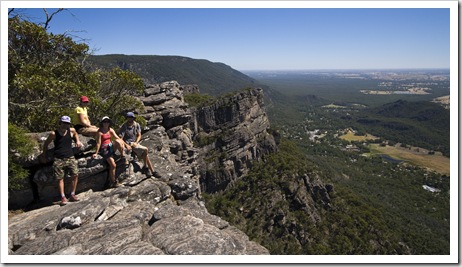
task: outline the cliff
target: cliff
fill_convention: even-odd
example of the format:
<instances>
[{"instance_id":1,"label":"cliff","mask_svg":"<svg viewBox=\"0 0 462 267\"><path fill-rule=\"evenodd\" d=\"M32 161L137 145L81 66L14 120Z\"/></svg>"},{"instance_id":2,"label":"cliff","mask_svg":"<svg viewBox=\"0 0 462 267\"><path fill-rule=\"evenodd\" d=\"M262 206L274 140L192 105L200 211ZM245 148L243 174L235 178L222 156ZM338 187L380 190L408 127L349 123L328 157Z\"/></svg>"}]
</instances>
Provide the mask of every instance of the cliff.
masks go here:
<instances>
[{"instance_id":1,"label":"cliff","mask_svg":"<svg viewBox=\"0 0 462 267\"><path fill-rule=\"evenodd\" d=\"M275 149L274 142L267 130L270 125L262 108L262 92L258 90L247 90L202 110L190 110L183 98L183 88L176 81L147 86L141 100L145 106L145 113L141 114L147 122L141 143L149 148L149 156L160 178L147 177L141 170L142 163L132 157L128 170L124 168L119 160L116 174L124 187L106 190L107 174L106 165L102 158L91 159L91 152L95 144L93 139L81 136L84 147L75 151L80 173L77 194L81 200L64 206L53 205L58 199L56 182L52 178L51 165L53 158L53 148L47 155L48 163L42 164L37 159L46 133L30 134L38 143L35 154L23 160L23 165L34 171L31 186L21 191L9 191L9 208L23 207L34 199L41 207L11 217L8 221L8 247L10 255L67 254L87 255L122 254L176 254L202 255L209 254L269 254L267 249L252 241L242 232L217 216L209 214L201 197L201 187L207 190L222 188L245 173L252 160L258 160L262 155ZM193 146L200 134L215 135L215 141L204 147ZM213 150L229 155L213 161L206 160ZM204 187L200 183L204 173L210 178ZM220 175L210 175L212 168L217 168ZM233 133L224 135L223 128ZM64 187L70 189L69 180ZM222 181L216 182L221 177Z\"/></svg>"},{"instance_id":2,"label":"cliff","mask_svg":"<svg viewBox=\"0 0 462 267\"><path fill-rule=\"evenodd\" d=\"M277 147L274 138L269 132L269 122L265 112L263 100L263 91L259 89L247 89L229 97L222 98L212 104L194 111L191 125L195 138L196 143L200 148L201 152L198 157L201 188L203 192L212 193L223 190L234 181L246 174L253 163L260 160L265 155L275 151Z\"/></svg>"},{"instance_id":3,"label":"cliff","mask_svg":"<svg viewBox=\"0 0 462 267\"><path fill-rule=\"evenodd\" d=\"M9 205L11 209L27 207L29 211L12 216L8 220L8 243L9 255L45 255L58 254L81 255L152 255L156 254L177 255L244 255L269 254L269 250L253 241L244 233L224 219L209 213L203 199L202 192L211 194L241 189L232 184L244 179L252 166L263 161L267 155L278 150L265 110L262 89L246 89L217 99L211 104L197 108L190 108L184 100L184 94L198 92L197 86L191 85L183 86L174 81L146 86L140 98L146 109L140 114L146 121L141 144L149 148L149 156L158 177L149 177L142 172L142 163L135 157L131 157L128 169L123 166L119 156L115 156L117 164L116 176L124 186L107 190L107 166L102 158L90 158L96 144L92 138L80 136L83 145L81 149L74 148L79 168L79 180L77 192L80 201L61 206L55 202L59 200L57 185L52 174L53 148L48 149L47 163L39 163L38 156L47 133L34 133L29 136L38 142L34 154L26 158L20 158L23 166L30 169L33 173L30 185L20 191L9 191ZM289 210L296 209L306 214L306 219L316 223L322 220L318 207L330 208L330 193L333 189L315 176L304 174L278 177L288 185L282 190L266 185L264 180L257 188L243 188L258 197L258 201L241 200L241 208L229 210L244 221L249 218L259 220L260 228L255 230L278 233L283 229L302 243L309 242L310 236L304 229L303 224L298 224ZM70 189L70 180L66 179L65 189ZM285 203L291 209L281 209L281 203Z\"/></svg>"}]
</instances>

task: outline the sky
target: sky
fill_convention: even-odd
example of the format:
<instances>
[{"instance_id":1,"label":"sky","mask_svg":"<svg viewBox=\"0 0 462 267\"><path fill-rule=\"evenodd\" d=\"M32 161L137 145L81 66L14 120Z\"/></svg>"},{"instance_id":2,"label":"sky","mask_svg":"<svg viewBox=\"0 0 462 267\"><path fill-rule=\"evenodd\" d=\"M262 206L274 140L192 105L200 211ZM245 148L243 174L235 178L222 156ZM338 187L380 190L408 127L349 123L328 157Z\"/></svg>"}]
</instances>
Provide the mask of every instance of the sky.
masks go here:
<instances>
[{"instance_id":1,"label":"sky","mask_svg":"<svg viewBox=\"0 0 462 267\"><path fill-rule=\"evenodd\" d=\"M56 15L51 22L49 30L54 33L67 33L75 36L77 41L85 40L95 55L114 54L141 55L175 55L224 63L239 71L252 70L338 69L440 68L450 68L450 12L449 8L407 8L221 8L105 8L112 5L104 5L98 8L70 8ZM21 8L15 9L36 22L44 22L44 11L40 8ZM52 13L56 9L48 8L48 12Z\"/></svg>"}]
</instances>

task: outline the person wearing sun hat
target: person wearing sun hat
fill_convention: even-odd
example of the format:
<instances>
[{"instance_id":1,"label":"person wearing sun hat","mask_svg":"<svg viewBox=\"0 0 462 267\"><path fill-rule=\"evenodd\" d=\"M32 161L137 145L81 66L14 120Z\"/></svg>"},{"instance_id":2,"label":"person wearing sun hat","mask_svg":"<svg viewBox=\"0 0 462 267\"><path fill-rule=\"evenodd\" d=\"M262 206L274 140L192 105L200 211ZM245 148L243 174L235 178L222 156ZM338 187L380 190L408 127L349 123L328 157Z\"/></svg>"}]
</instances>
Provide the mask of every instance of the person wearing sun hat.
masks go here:
<instances>
[{"instance_id":1,"label":"person wearing sun hat","mask_svg":"<svg viewBox=\"0 0 462 267\"><path fill-rule=\"evenodd\" d=\"M43 152L40 156L41 162L46 162L46 156L49 144L53 141L54 143L54 154L53 169L54 175L58 182L59 191L61 196L61 205L67 204L68 200L65 195L64 190L64 178L67 173L72 177L72 191L70 195L69 201L73 202L75 201L79 201L75 194L78 181L78 169L77 160L75 159L72 147L72 140L74 140L76 148L80 148L82 145L79 139L79 136L75 129L70 127L71 125L71 119L67 116L62 116L59 122L59 126L56 130L51 132L43 145Z\"/></svg>"},{"instance_id":2,"label":"person wearing sun hat","mask_svg":"<svg viewBox=\"0 0 462 267\"><path fill-rule=\"evenodd\" d=\"M88 115L88 110L89 98L86 96L81 96L80 98L80 102L79 106L75 108L73 115L74 127L78 133L82 134L83 135L91 137L95 135L98 130L98 126L92 125Z\"/></svg>"},{"instance_id":3,"label":"person wearing sun hat","mask_svg":"<svg viewBox=\"0 0 462 267\"><path fill-rule=\"evenodd\" d=\"M143 160L144 164L143 168L146 172L146 174L149 178L152 175L159 177L158 173L154 171L154 169L148 155L149 152L147 147L143 146L139 143L141 139L141 128L139 124L135 120L136 118L134 112L128 112L126 115L126 121L121 127L118 132L119 136L123 139L127 146L126 146L129 151L132 150L136 154L139 159Z\"/></svg>"},{"instance_id":4,"label":"person wearing sun hat","mask_svg":"<svg viewBox=\"0 0 462 267\"><path fill-rule=\"evenodd\" d=\"M127 166L128 162L125 158L124 149L124 142L116 133L111 127L112 120L108 116L104 116L100 122L100 127L95 135L96 143L96 152L91 156L95 159L99 153L107 162L109 166L109 176L111 184L110 185L111 188L122 186L115 177L116 163L114 159L114 151L118 150L120 153L122 159L125 159L125 163ZM110 141L113 137L114 142Z\"/></svg>"}]
</instances>

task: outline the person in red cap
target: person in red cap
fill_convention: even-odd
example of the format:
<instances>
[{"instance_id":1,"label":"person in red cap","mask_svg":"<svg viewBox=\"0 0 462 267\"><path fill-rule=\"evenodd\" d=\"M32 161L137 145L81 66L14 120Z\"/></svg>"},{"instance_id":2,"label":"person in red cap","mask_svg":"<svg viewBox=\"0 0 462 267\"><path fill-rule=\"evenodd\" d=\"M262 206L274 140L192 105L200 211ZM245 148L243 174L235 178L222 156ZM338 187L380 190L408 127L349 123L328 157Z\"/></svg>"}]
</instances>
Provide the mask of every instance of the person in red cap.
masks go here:
<instances>
[{"instance_id":1,"label":"person in red cap","mask_svg":"<svg viewBox=\"0 0 462 267\"><path fill-rule=\"evenodd\" d=\"M75 108L75 111L73 115L74 127L78 133L83 135L86 136L92 137L97 133L98 129L98 127L94 125L92 125L90 120L88 116L88 112L87 107L89 103L89 98L86 96L81 96L79 106Z\"/></svg>"}]
</instances>

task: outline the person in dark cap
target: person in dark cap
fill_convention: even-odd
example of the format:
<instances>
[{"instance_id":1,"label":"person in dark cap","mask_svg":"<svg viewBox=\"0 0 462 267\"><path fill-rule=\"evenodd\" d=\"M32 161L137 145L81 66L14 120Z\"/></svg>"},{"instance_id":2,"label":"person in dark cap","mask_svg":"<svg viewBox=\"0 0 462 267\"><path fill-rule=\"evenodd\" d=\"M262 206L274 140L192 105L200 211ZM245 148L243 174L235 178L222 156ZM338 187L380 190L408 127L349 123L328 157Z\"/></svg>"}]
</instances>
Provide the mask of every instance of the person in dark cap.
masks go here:
<instances>
[{"instance_id":1,"label":"person in dark cap","mask_svg":"<svg viewBox=\"0 0 462 267\"><path fill-rule=\"evenodd\" d=\"M119 135L124 141L127 145L127 149L130 151L131 149L136 154L139 159L143 160L144 164L144 169L149 177L153 175L157 176L159 175L155 172L151 162L148 156L148 148L139 144L141 137L141 128L139 124L135 120L135 114L132 112L128 112L126 115L126 121L121 127L118 132Z\"/></svg>"},{"instance_id":2,"label":"person in dark cap","mask_svg":"<svg viewBox=\"0 0 462 267\"><path fill-rule=\"evenodd\" d=\"M78 181L78 167L72 147L72 140L74 140L78 149L82 146L79 137L75 129L70 127L71 125L71 119L67 116L62 116L59 122L59 126L56 130L51 132L43 145L43 152L40 156L42 162L46 162L46 153L47 153L49 144L53 141L54 143L54 155L53 170L55 178L58 180L59 191L61 196L61 205L67 204L68 200L65 195L64 190L64 182L63 180L67 173L71 176L72 182L72 192L71 190L69 201L73 202L75 201L79 201L75 194Z\"/></svg>"},{"instance_id":3,"label":"person in dark cap","mask_svg":"<svg viewBox=\"0 0 462 267\"><path fill-rule=\"evenodd\" d=\"M98 127L94 125L92 125L88 115L88 111L87 107L89 103L89 98L86 96L81 96L80 98L80 102L79 106L75 108L75 111L73 115L74 127L78 133L86 136L93 137L96 133L98 131Z\"/></svg>"}]
</instances>

